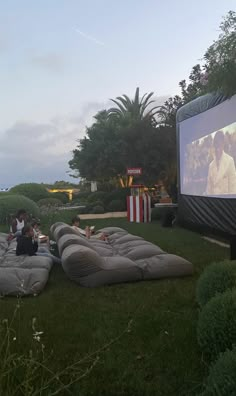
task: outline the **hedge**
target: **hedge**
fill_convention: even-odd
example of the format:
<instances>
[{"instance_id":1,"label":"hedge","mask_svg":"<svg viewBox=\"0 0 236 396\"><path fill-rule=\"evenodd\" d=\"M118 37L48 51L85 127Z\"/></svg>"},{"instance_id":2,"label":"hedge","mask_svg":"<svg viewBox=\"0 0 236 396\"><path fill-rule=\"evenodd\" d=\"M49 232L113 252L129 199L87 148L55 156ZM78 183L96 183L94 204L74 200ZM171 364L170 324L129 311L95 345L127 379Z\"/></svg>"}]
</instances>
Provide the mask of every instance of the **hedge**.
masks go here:
<instances>
[{"instance_id":1,"label":"hedge","mask_svg":"<svg viewBox=\"0 0 236 396\"><path fill-rule=\"evenodd\" d=\"M108 211L112 212L121 211L125 211L126 209L126 203L122 200L116 199L118 200L113 200L109 203L107 207Z\"/></svg>"},{"instance_id":2,"label":"hedge","mask_svg":"<svg viewBox=\"0 0 236 396\"><path fill-rule=\"evenodd\" d=\"M203 308L199 316L197 331L198 342L203 352L211 359L215 359L220 353L232 348L233 345L236 344L236 289L229 290L212 298Z\"/></svg>"},{"instance_id":3,"label":"hedge","mask_svg":"<svg viewBox=\"0 0 236 396\"><path fill-rule=\"evenodd\" d=\"M97 202L95 201L100 201L104 202L108 194L108 193L101 191L97 191L95 192L89 194L91 195L88 195L87 200L90 203Z\"/></svg>"},{"instance_id":4,"label":"hedge","mask_svg":"<svg viewBox=\"0 0 236 396\"><path fill-rule=\"evenodd\" d=\"M236 286L236 263L228 260L224 262L214 263L206 267L206 268L200 277L197 283L196 296L198 304L202 307L213 297L217 294L225 292L227 289L231 289Z\"/></svg>"},{"instance_id":5,"label":"hedge","mask_svg":"<svg viewBox=\"0 0 236 396\"><path fill-rule=\"evenodd\" d=\"M50 198L58 199L59 200L64 204L68 203L69 202L69 198L68 193L64 192L56 192L54 193L50 193Z\"/></svg>"},{"instance_id":6,"label":"hedge","mask_svg":"<svg viewBox=\"0 0 236 396\"><path fill-rule=\"evenodd\" d=\"M236 347L234 347L232 351L228 350L225 353L221 354L217 360L210 368L209 374L204 387L204 391L201 394L201 396L234 396L236 393Z\"/></svg>"},{"instance_id":7,"label":"hedge","mask_svg":"<svg viewBox=\"0 0 236 396\"><path fill-rule=\"evenodd\" d=\"M37 202L42 199L51 197L50 193L49 193L44 185L35 183L25 183L17 185L10 189L10 193L13 194L19 194L24 196L36 202Z\"/></svg>"},{"instance_id":8,"label":"hedge","mask_svg":"<svg viewBox=\"0 0 236 396\"><path fill-rule=\"evenodd\" d=\"M123 188L115 190L110 193L108 193L105 197L104 201L107 206L111 201L116 200L121 200L126 206L126 199L130 194L130 188Z\"/></svg>"},{"instance_id":9,"label":"hedge","mask_svg":"<svg viewBox=\"0 0 236 396\"><path fill-rule=\"evenodd\" d=\"M22 195L13 194L11 195L0 196L0 223L3 224L7 224L10 217L12 215L16 214L16 212L20 209L25 209L28 213L33 215L33 217L39 217L40 212L39 209L38 205L33 201L26 197Z\"/></svg>"},{"instance_id":10,"label":"hedge","mask_svg":"<svg viewBox=\"0 0 236 396\"><path fill-rule=\"evenodd\" d=\"M97 214L103 214L104 212L104 207L100 205L96 205L96 207L95 205L90 213Z\"/></svg>"},{"instance_id":11,"label":"hedge","mask_svg":"<svg viewBox=\"0 0 236 396\"><path fill-rule=\"evenodd\" d=\"M62 205L62 201L58 199L54 198L46 198L39 200L37 203L39 207L44 206L58 206Z\"/></svg>"},{"instance_id":12,"label":"hedge","mask_svg":"<svg viewBox=\"0 0 236 396\"><path fill-rule=\"evenodd\" d=\"M77 201L81 201L79 200L86 201L89 195L91 195L91 194L90 190L89 192L85 191L87 192L81 192L77 193L75 198L73 198Z\"/></svg>"}]
</instances>

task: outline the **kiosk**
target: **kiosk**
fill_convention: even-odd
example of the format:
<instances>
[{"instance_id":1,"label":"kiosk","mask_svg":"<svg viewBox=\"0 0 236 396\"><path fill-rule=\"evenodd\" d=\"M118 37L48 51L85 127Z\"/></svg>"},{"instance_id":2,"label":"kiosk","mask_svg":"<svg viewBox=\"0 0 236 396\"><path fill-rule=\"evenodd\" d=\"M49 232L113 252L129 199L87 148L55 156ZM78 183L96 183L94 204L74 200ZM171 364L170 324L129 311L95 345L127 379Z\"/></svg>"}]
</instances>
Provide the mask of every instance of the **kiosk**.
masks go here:
<instances>
[{"instance_id":1,"label":"kiosk","mask_svg":"<svg viewBox=\"0 0 236 396\"><path fill-rule=\"evenodd\" d=\"M133 222L151 222L151 198L149 194L144 192L144 185L140 184L136 185L132 185L130 188L131 192L131 195L127 197L127 213L128 221Z\"/></svg>"}]
</instances>

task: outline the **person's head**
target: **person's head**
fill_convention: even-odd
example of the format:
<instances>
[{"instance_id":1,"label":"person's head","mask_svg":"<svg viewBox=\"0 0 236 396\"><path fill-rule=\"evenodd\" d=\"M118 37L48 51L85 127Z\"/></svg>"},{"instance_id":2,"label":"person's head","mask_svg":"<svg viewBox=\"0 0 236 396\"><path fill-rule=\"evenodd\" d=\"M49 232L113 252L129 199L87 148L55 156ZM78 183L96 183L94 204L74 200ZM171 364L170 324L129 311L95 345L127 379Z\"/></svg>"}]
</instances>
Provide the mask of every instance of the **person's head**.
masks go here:
<instances>
[{"instance_id":1,"label":"person's head","mask_svg":"<svg viewBox=\"0 0 236 396\"><path fill-rule=\"evenodd\" d=\"M31 224L34 229L38 229L40 224L39 222L35 221L34 220Z\"/></svg>"},{"instance_id":2,"label":"person's head","mask_svg":"<svg viewBox=\"0 0 236 396\"><path fill-rule=\"evenodd\" d=\"M26 219L27 215L27 213L25 209L19 209L16 214L16 218L21 221Z\"/></svg>"},{"instance_id":3,"label":"person's head","mask_svg":"<svg viewBox=\"0 0 236 396\"><path fill-rule=\"evenodd\" d=\"M80 217L78 216L76 216L72 218L72 226L74 226L79 227L80 223Z\"/></svg>"},{"instance_id":4,"label":"person's head","mask_svg":"<svg viewBox=\"0 0 236 396\"><path fill-rule=\"evenodd\" d=\"M22 232L22 236L33 237L34 235L34 233L33 228L31 224L27 224L23 227Z\"/></svg>"},{"instance_id":5,"label":"person's head","mask_svg":"<svg viewBox=\"0 0 236 396\"><path fill-rule=\"evenodd\" d=\"M219 161L222 155L224 149L224 145L225 139L223 131L217 131L214 137L213 143L215 151L216 160Z\"/></svg>"}]
</instances>

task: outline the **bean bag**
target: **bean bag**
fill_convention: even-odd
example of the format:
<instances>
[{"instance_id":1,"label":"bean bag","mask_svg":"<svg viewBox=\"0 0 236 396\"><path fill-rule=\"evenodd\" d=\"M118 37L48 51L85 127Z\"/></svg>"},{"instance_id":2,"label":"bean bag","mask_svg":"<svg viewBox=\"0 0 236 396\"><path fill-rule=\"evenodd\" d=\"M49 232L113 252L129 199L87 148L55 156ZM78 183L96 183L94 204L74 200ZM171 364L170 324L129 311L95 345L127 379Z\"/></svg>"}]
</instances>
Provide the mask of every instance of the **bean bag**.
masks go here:
<instances>
[{"instance_id":1,"label":"bean bag","mask_svg":"<svg viewBox=\"0 0 236 396\"><path fill-rule=\"evenodd\" d=\"M193 274L193 267L191 263L184 258L164 252L161 248L137 236L129 234L126 230L114 227L106 227L97 232L104 232L108 236L106 241L99 240L95 238L88 239L84 236L80 235L71 227L65 224L60 224L52 228L53 235L57 242L62 261L62 266L67 276L72 280L85 287L95 287L119 283L187 276Z\"/></svg>"},{"instance_id":2,"label":"bean bag","mask_svg":"<svg viewBox=\"0 0 236 396\"><path fill-rule=\"evenodd\" d=\"M48 280L49 274L53 264L51 258L39 256L33 256L31 257L26 255L16 256L16 240L14 240L9 243L7 241L7 234L0 234L0 296L11 295L16 296L37 295L43 290Z\"/></svg>"}]
</instances>

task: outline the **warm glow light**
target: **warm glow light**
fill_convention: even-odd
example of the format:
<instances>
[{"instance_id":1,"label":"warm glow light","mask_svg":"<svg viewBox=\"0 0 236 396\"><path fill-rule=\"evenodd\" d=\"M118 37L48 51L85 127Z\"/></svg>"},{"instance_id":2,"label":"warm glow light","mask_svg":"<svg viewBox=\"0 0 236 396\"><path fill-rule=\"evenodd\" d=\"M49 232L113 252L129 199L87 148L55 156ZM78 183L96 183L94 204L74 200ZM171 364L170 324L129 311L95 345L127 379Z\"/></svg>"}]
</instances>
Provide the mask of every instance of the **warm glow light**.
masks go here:
<instances>
[{"instance_id":1,"label":"warm glow light","mask_svg":"<svg viewBox=\"0 0 236 396\"><path fill-rule=\"evenodd\" d=\"M68 193L69 200L71 201L73 198L73 193L76 193L80 191L77 189L48 189L48 192L53 193L60 192L64 192Z\"/></svg>"}]
</instances>

